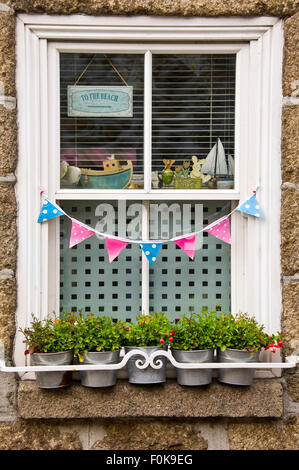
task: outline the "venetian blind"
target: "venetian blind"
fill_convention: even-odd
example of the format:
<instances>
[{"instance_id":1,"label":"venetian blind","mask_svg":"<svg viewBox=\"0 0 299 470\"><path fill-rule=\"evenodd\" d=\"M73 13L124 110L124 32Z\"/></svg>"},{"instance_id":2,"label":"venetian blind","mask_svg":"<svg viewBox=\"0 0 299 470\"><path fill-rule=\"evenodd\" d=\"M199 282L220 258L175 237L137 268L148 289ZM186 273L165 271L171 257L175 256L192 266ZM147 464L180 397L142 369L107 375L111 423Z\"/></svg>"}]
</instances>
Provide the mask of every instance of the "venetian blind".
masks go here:
<instances>
[{"instance_id":1,"label":"venetian blind","mask_svg":"<svg viewBox=\"0 0 299 470\"><path fill-rule=\"evenodd\" d=\"M162 159L174 159L177 165L181 165L184 160L190 160L193 155L201 159L205 158L219 137L224 147L226 156L230 155L234 158L234 128L235 106L235 55L229 54L179 54L173 55L153 54L153 89L152 112L152 169L159 172L163 167Z\"/></svg>"}]
</instances>

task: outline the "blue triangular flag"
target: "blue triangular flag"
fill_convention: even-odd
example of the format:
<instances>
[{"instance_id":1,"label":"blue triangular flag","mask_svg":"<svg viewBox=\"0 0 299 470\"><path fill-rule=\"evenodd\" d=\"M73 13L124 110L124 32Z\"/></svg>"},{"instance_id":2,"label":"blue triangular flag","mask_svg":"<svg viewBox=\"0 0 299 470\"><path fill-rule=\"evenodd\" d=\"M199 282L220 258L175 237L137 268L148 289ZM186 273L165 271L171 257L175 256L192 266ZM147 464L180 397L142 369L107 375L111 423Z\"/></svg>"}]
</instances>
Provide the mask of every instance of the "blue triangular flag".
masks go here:
<instances>
[{"instance_id":1,"label":"blue triangular flag","mask_svg":"<svg viewBox=\"0 0 299 470\"><path fill-rule=\"evenodd\" d=\"M142 249L150 264L151 265L153 265L156 260L157 257L162 245L161 243L141 243L140 246Z\"/></svg>"},{"instance_id":2,"label":"blue triangular flag","mask_svg":"<svg viewBox=\"0 0 299 470\"><path fill-rule=\"evenodd\" d=\"M240 211L259 218L263 218L264 217L260 209L259 203L256 199L255 195L253 195L236 209Z\"/></svg>"},{"instance_id":3,"label":"blue triangular flag","mask_svg":"<svg viewBox=\"0 0 299 470\"><path fill-rule=\"evenodd\" d=\"M56 206L49 201L50 200L45 199L37 222L42 222L47 221L53 218L63 215L63 212Z\"/></svg>"}]
</instances>

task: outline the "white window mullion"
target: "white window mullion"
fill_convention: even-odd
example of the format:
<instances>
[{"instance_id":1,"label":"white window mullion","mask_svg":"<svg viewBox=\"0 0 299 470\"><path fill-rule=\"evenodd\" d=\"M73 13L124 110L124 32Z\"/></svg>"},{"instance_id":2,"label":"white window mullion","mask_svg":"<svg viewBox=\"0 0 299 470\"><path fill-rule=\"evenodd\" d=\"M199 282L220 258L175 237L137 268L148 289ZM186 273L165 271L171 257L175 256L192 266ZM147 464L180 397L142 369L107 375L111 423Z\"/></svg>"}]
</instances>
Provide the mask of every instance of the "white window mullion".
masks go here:
<instances>
[{"instance_id":1,"label":"white window mullion","mask_svg":"<svg viewBox=\"0 0 299 470\"><path fill-rule=\"evenodd\" d=\"M146 51L144 58L144 124L144 188L146 192L150 192L151 186L151 170L152 148L152 55L150 51Z\"/></svg>"},{"instance_id":2,"label":"white window mullion","mask_svg":"<svg viewBox=\"0 0 299 470\"><path fill-rule=\"evenodd\" d=\"M142 259L141 266L142 274L141 278L142 286L141 293L142 291L142 314L149 314L149 263L144 253L142 251ZM149 201L143 201L142 206L142 240L149 240L149 208L150 206Z\"/></svg>"}]
</instances>

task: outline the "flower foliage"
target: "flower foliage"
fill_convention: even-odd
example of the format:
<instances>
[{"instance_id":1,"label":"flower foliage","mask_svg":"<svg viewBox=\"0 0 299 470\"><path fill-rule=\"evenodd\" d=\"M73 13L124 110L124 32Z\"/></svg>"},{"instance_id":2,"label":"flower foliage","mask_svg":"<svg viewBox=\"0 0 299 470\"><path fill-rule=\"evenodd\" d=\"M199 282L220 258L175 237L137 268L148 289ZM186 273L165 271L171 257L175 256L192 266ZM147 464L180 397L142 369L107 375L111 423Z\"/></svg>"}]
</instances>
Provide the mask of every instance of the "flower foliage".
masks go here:
<instances>
[{"instance_id":1,"label":"flower foliage","mask_svg":"<svg viewBox=\"0 0 299 470\"><path fill-rule=\"evenodd\" d=\"M156 313L152 315L141 315L136 318L136 322L134 323L129 322L124 324L124 329L125 333L124 340L124 345L129 346L135 346L139 347L146 346L159 346L167 343L169 338L171 338L171 334L172 328L170 320L164 313Z\"/></svg>"},{"instance_id":2,"label":"flower foliage","mask_svg":"<svg viewBox=\"0 0 299 470\"><path fill-rule=\"evenodd\" d=\"M39 320L32 314L31 328L20 329L25 338L24 342L29 348L25 350L25 354L32 353L62 352L68 350L73 349L73 344L72 325L68 318L61 319L55 318L47 318L44 320Z\"/></svg>"},{"instance_id":3,"label":"flower foliage","mask_svg":"<svg viewBox=\"0 0 299 470\"><path fill-rule=\"evenodd\" d=\"M223 351L228 348L243 350L256 351L263 349L270 349L270 346L275 353L275 348L279 348L283 345L282 338L283 334L279 332L275 335L271 335L271 336L264 331L264 325L260 325L255 318L243 313L240 313L236 315L231 315L221 314L217 319L217 340L215 346Z\"/></svg>"},{"instance_id":4,"label":"flower foliage","mask_svg":"<svg viewBox=\"0 0 299 470\"><path fill-rule=\"evenodd\" d=\"M95 316L91 314L84 316L80 313L78 316L72 315L73 331L73 344L74 354L78 356L80 361L84 360L83 353L94 351L102 352L107 351L114 351L118 349L122 346L124 331L122 322L118 321L114 323L110 317L104 316Z\"/></svg>"},{"instance_id":5,"label":"flower foliage","mask_svg":"<svg viewBox=\"0 0 299 470\"><path fill-rule=\"evenodd\" d=\"M183 315L181 318L177 319L173 329L173 338L171 345L174 349L187 350L212 349L215 347L217 339L217 320L216 313L212 312L208 313L203 312L202 314Z\"/></svg>"}]
</instances>

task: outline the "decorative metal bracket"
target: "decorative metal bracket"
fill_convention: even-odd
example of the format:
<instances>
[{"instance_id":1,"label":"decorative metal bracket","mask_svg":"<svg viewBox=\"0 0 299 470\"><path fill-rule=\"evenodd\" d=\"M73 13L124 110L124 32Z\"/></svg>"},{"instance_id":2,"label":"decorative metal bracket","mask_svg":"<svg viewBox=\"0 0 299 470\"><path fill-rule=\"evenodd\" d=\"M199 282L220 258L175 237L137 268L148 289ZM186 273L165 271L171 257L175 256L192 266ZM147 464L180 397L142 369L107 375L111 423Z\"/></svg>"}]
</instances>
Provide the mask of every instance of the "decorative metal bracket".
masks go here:
<instances>
[{"instance_id":1,"label":"decorative metal bracket","mask_svg":"<svg viewBox=\"0 0 299 470\"><path fill-rule=\"evenodd\" d=\"M115 370L122 369L133 356L139 356L136 360L136 367L139 369L146 369L149 365L154 369L160 369L163 364L161 357L166 357L175 368L184 369L221 369L244 368L248 369L252 368L257 369L284 369L295 368L299 361L298 356L290 356L286 357L286 362L252 362L244 363L236 362L222 363L218 362L192 363L187 363L177 362L174 358L170 350L155 351L149 355L140 350L134 349L125 354L121 361L115 364L85 364L34 366L6 366L5 362L3 345L0 344L0 372L14 373L23 372L64 371L99 370ZM140 356L144 357L141 360Z\"/></svg>"}]
</instances>

